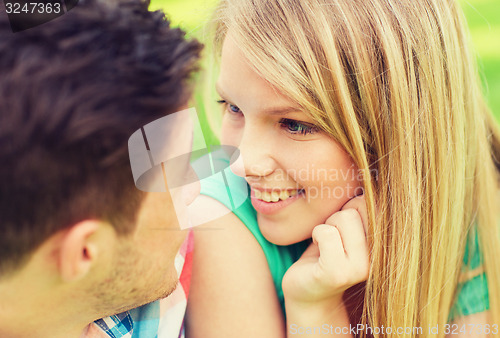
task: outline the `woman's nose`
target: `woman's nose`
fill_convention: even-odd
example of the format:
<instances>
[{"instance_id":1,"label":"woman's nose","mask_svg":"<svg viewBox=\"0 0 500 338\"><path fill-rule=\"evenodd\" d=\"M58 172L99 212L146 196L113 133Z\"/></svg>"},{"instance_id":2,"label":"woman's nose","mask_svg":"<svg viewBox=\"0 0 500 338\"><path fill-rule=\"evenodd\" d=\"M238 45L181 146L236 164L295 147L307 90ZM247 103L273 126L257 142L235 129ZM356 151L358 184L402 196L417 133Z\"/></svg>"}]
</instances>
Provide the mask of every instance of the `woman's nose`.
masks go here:
<instances>
[{"instance_id":1,"label":"woman's nose","mask_svg":"<svg viewBox=\"0 0 500 338\"><path fill-rule=\"evenodd\" d=\"M244 133L237 151L234 156L239 156L231 163L231 170L237 175L243 177L265 177L272 173L275 169L275 163L271 145L269 139L257 131L250 129L244 131Z\"/></svg>"}]
</instances>

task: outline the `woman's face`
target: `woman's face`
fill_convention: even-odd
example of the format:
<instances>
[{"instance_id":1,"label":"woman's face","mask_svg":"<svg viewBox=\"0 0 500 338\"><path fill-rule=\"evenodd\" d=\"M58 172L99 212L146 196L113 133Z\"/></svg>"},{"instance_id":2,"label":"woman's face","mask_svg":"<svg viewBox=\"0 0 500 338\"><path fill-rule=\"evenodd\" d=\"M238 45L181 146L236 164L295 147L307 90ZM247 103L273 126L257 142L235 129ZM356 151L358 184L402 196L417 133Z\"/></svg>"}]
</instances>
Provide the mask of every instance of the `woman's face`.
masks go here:
<instances>
[{"instance_id":1,"label":"woman's face","mask_svg":"<svg viewBox=\"0 0 500 338\"><path fill-rule=\"evenodd\" d=\"M223 45L220 76L216 85L224 111L221 138L221 144L237 146L241 150L242 160L231 168L236 174L245 178L251 188L251 201L257 212L259 226L266 239L278 245L289 245L310 238L314 227L325 222L330 215L340 210L343 205L353 197L361 193L361 180L358 176L358 170L349 156L334 140L315 126L312 119L307 113L294 107L291 101L282 95L254 71L247 62L243 53L228 34Z\"/></svg>"}]
</instances>

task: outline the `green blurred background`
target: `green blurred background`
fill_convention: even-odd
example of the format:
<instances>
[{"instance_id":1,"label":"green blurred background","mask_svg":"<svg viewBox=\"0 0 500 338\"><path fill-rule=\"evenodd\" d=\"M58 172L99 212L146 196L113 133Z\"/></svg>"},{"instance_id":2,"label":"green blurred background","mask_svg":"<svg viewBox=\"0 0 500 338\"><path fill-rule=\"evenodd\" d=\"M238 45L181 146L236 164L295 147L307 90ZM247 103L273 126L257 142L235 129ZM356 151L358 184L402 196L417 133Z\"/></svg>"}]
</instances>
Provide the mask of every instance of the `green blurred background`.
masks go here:
<instances>
[{"instance_id":1,"label":"green blurred background","mask_svg":"<svg viewBox=\"0 0 500 338\"><path fill-rule=\"evenodd\" d=\"M471 33L475 51L478 55L478 61L487 99L498 121L500 121L500 0L459 0L465 13ZM202 40L203 27L209 18L212 10L218 0L151 0L151 9L163 9L174 25L179 26L187 31L189 35L197 37ZM207 141L212 144L216 143L215 136L205 129ZM206 125L205 115L201 113L201 124Z\"/></svg>"}]
</instances>

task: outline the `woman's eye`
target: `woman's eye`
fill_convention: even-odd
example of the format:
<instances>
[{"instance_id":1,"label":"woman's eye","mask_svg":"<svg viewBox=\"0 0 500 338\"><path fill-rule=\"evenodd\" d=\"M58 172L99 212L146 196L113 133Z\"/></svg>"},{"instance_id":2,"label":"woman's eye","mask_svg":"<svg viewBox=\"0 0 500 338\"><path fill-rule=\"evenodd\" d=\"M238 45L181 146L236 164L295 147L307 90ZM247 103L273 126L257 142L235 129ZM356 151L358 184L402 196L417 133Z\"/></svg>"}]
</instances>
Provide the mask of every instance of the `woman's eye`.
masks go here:
<instances>
[{"instance_id":1,"label":"woman's eye","mask_svg":"<svg viewBox=\"0 0 500 338\"><path fill-rule=\"evenodd\" d=\"M240 109L236 106L232 104L229 104L227 101L223 100L219 100L216 102L224 106L227 111L234 114L238 114L242 113Z\"/></svg>"},{"instance_id":2,"label":"woman's eye","mask_svg":"<svg viewBox=\"0 0 500 338\"><path fill-rule=\"evenodd\" d=\"M304 135L316 133L319 130L316 126L305 123L290 119L283 119L279 121L283 129L292 134L297 134Z\"/></svg>"}]
</instances>

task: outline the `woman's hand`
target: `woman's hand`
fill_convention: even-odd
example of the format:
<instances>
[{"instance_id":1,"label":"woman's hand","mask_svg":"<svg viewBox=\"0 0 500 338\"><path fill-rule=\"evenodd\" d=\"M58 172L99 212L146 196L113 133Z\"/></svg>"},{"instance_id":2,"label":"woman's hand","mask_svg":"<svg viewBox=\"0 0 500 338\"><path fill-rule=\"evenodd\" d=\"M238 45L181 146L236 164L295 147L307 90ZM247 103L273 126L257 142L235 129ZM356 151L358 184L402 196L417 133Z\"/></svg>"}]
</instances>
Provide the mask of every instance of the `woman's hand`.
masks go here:
<instances>
[{"instance_id":1,"label":"woman's hand","mask_svg":"<svg viewBox=\"0 0 500 338\"><path fill-rule=\"evenodd\" d=\"M348 288L367 279L369 271L369 256L366 232L368 218L366 208L365 197L361 195L352 199L343 206L341 210L329 217L326 222L315 227L312 234L313 242L298 261L289 268L284 277L282 284L287 307L292 303L294 307L309 308L319 307L322 303L328 308L336 307L342 303L342 294Z\"/></svg>"}]
</instances>

